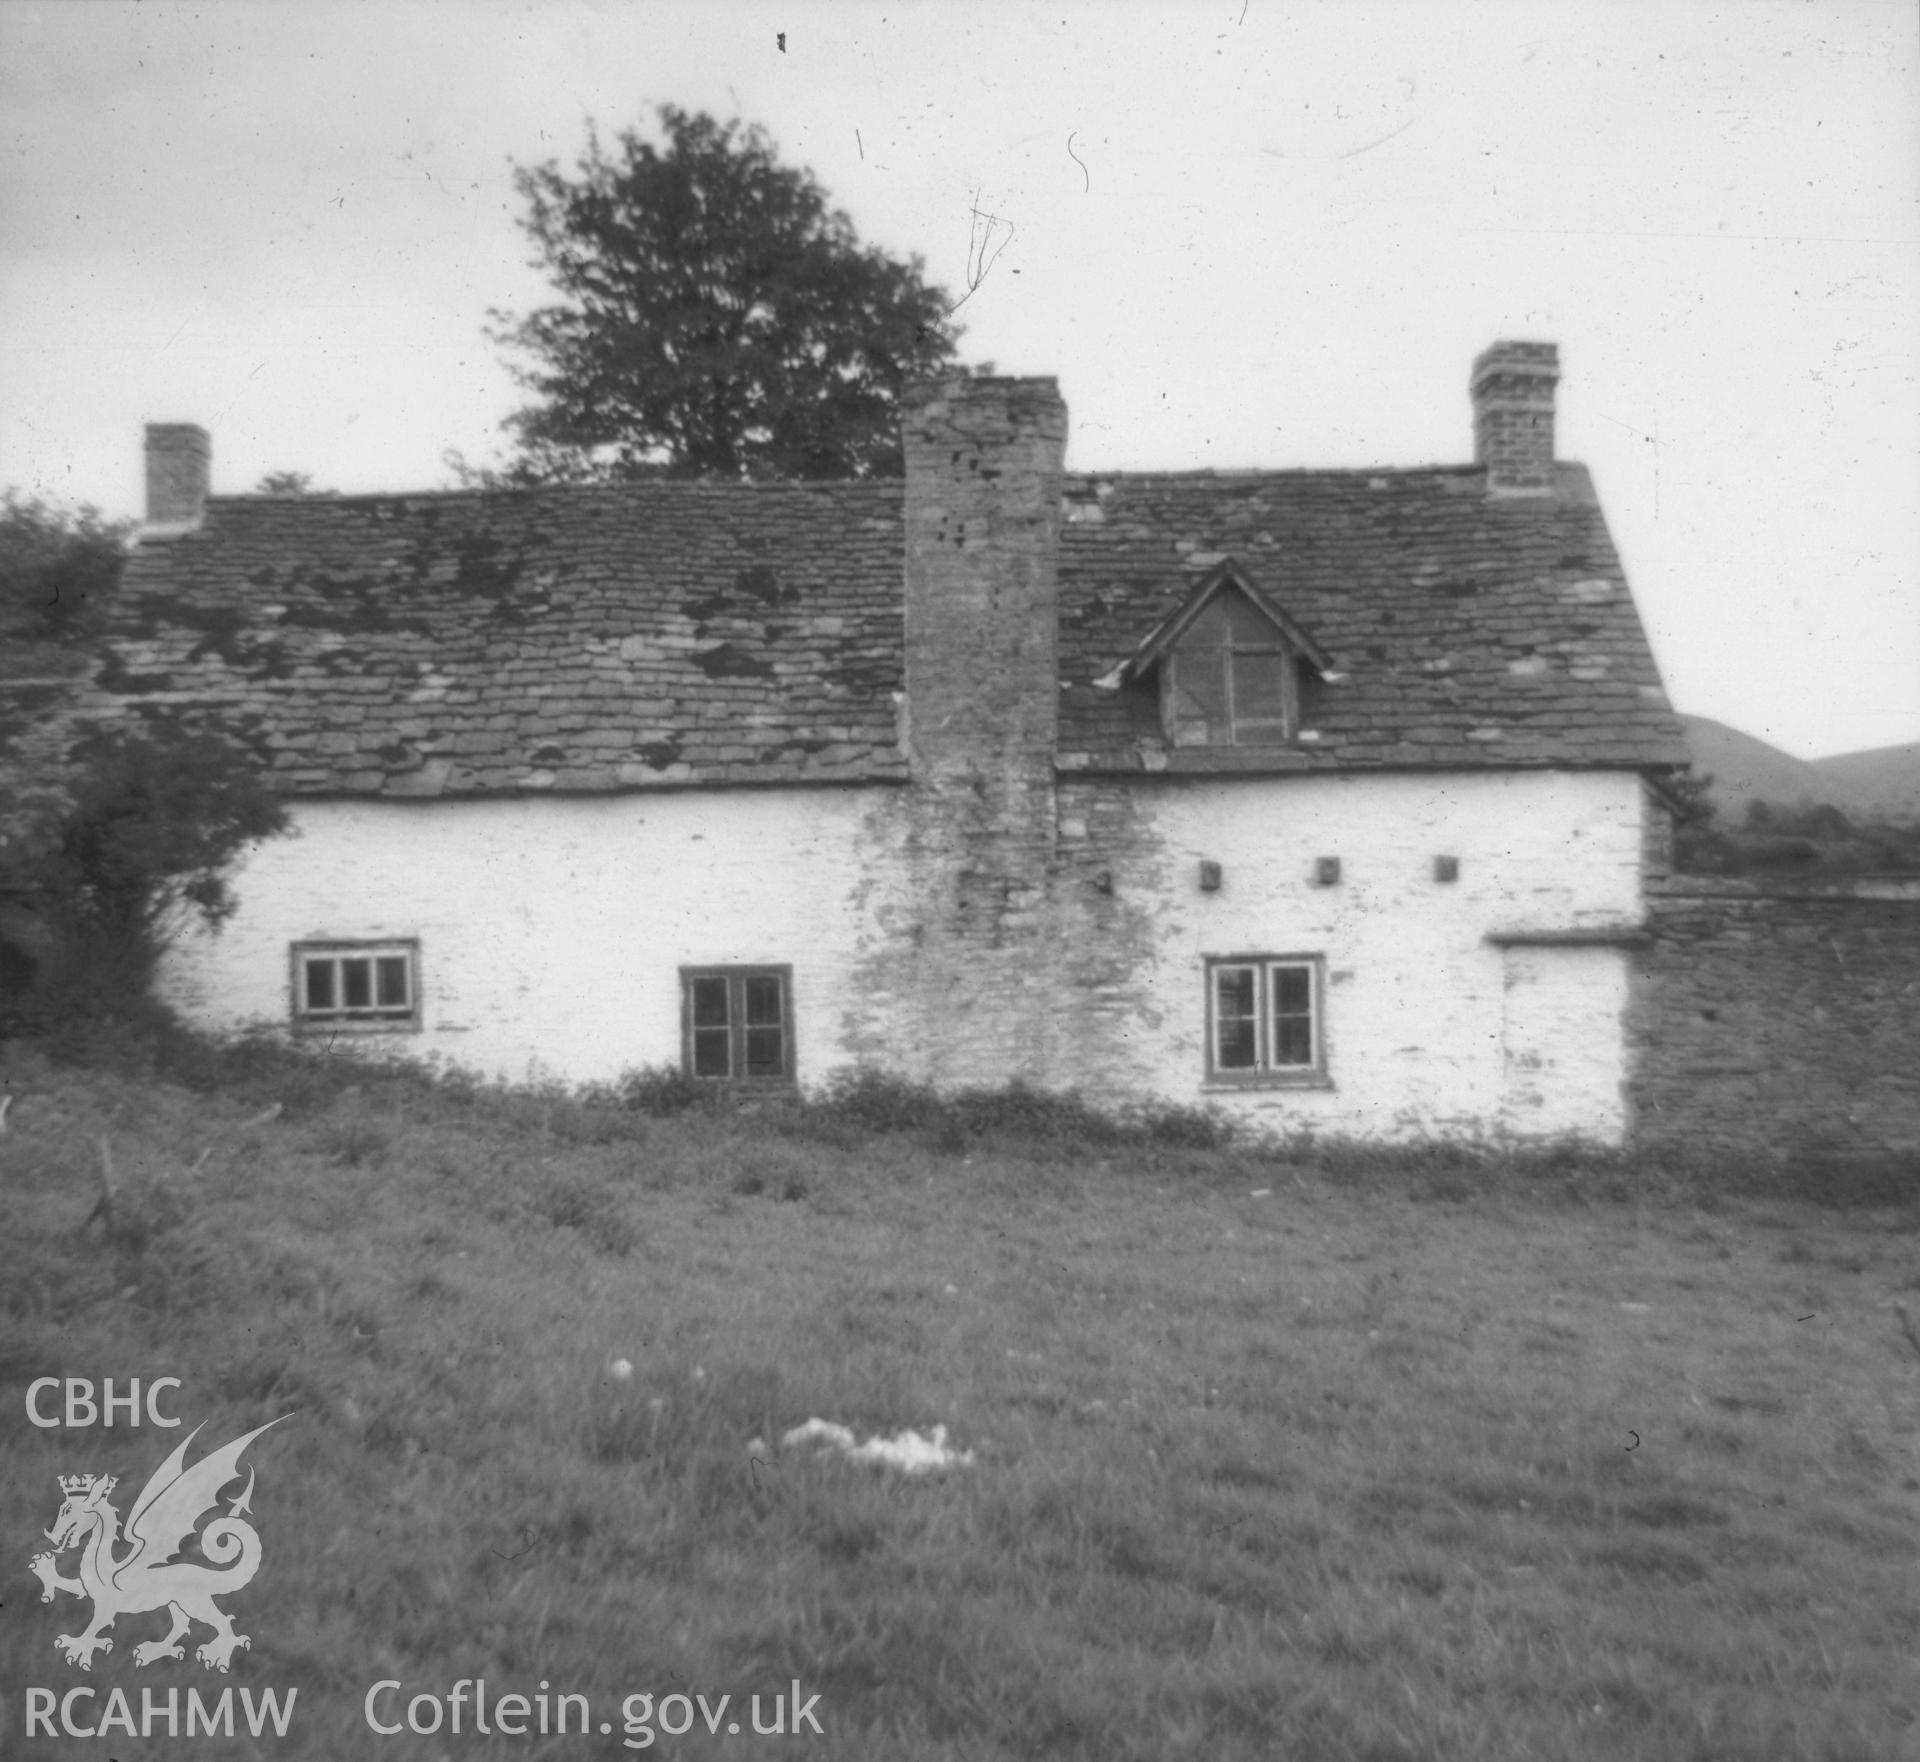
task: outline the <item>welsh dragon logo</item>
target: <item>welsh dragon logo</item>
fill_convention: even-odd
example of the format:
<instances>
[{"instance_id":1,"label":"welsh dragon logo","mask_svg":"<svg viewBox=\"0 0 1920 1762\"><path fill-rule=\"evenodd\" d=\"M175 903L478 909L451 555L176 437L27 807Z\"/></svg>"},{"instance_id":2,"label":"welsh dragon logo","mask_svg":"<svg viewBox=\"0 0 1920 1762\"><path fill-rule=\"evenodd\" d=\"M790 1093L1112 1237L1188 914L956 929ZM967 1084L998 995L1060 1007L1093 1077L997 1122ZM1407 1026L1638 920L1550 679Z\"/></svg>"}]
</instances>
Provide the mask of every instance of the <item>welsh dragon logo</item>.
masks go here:
<instances>
[{"instance_id":1,"label":"welsh dragon logo","mask_svg":"<svg viewBox=\"0 0 1920 1762\"><path fill-rule=\"evenodd\" d=\"M83 1635L57 1635L55 1643L69 1663L90 1670L95 1652L111 1651L114 1641L106 1633L118 1616L168 1608L173 1624L163 1639L137 1644L132 1655L137 1666L185 1656L181 1643L195 1620L214 1629L214 1637L196 1649L204 1667L226 1672L234 1651L251 1645L212 1599L239 1591L253 1580L262 1558L258 1533L241 1515L249 1513L254 1476L249 1468L246 1488L199 1532L200 1550L211 1564L175 1559L205 1513L218 1511L218 1494L237 1477L240 1456L276 1419L205 1456L190 1469L184 1466L187 1449L202 1428L196 1427L152 1474L126 1518L125 1539L133 1545L124 1555L115 1552L122 1539L118 1510L106 1501L117 1483L113 1476L86 1474L60 1477L64 1501L52 1529L44 1531L53 1548L35 1555L29 1565L43 1586L41 1602L53 1602L56 1590L92 1600L93 1620ZM60 1577L55 1556L75 1546L83 1548L77 1578Z\"/></svg>"}]
</instances>

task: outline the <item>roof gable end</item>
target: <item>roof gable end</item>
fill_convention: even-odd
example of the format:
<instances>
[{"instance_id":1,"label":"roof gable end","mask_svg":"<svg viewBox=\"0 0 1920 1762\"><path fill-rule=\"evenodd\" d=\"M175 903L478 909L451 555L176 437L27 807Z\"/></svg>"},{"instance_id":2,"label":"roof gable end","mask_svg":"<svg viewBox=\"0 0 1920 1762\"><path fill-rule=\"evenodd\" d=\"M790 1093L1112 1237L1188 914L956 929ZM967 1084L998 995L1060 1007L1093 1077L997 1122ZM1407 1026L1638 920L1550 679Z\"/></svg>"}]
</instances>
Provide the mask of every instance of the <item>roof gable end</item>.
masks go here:
<instances>
[{"instance_id":1,"label":"roof gable end","mask_svg":"<svg viewBox=\"0 0 1920 1762\"><path fill-rule=\"evenodd\" d=\"M1333 671L1333 660L1310 633L1255 584L1235 558L1229 555L1213 566L1177 608L1152 629L1112 677L1116 684L1141 679L1175 647L1187 631L1217 597L1237 590L1274 628L1286 645L1324 676Z\"/></svg>"}]
</instances>

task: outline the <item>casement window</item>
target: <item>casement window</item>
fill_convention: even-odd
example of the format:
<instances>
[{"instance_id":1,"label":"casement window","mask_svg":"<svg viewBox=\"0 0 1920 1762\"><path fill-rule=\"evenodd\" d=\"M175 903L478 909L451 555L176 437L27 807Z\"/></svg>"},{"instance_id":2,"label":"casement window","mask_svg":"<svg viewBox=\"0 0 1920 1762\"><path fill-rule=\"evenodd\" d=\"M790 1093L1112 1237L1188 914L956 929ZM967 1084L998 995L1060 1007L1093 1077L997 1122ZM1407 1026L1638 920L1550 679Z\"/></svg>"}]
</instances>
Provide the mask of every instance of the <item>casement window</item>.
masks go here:
<instances>
[{"instance_id":1,"label":"casement window","mask_svg":"<svg viewBox=\"0 0 1920 1762\"><path fill-rule=\"evenodd\" d=\"M1324 1079L1323 964L1319 956L1236 956L1211 960L1207 964L1208 1077L1223 1082L1309 1082Z\"/></svg>"},{"instance_id":2,"label":"casement window","mask_svg":"<svg viewBox=\"0 0 1920 1762\"><path fill-rule=\"evenodd\" d=\"M791 1082L795 1072L792 1023L792 970L785 966L682 968L685 1072L695 1079L722 1082Z\"/></svg>"},{"instance_id":3,"label":"casement window","mask_svg":"<svg viewBox=\"0 0 1920 1762\"><path fill-rule=\"evenodd\" d=\"M1214 594L1184 630L1162 664L1163 715L1168 738L1176 746L1271 745L1289 742L1298 728L1297 657L1274 624L1245 595L1230 586Z\"/></svg>"},{"instance_id":4,"label":"casement window","mask_svg":"<svg viewBox=\"0 0 1920 1762\"><path fill-rule=\"evenodd\" d=\"M370 1029L409 1030L419 1028L419 949L416 941L299 943L292 948L293 1017L296 1028L334 1031Z\"/></svg>"}]
</instances>

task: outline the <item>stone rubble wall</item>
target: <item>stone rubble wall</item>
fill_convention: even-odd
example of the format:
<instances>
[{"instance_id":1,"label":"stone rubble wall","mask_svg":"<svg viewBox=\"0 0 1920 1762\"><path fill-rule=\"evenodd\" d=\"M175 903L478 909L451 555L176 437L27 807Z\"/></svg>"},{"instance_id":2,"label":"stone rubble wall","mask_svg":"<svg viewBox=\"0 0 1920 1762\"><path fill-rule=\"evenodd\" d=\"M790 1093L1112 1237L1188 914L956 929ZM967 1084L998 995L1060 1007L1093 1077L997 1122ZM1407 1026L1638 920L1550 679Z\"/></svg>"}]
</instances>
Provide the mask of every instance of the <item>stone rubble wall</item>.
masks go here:
<instances>
[{"instance_id":1,"label":"stone rubble wall","mask_svg":"<svg viewBox=\"0 0 1920 1762\"><path fill-rule=\"evenodd\" d=\"M1680 875L1649 887L1650 946L1636 952L1629 1030L1634 1069L1629 1085L1632 1143L1647 1148L1774 1157L1808 1151L1880 1154L1920 1152L1920 882L1754 883Z\"/></svg>"}]
</instances>

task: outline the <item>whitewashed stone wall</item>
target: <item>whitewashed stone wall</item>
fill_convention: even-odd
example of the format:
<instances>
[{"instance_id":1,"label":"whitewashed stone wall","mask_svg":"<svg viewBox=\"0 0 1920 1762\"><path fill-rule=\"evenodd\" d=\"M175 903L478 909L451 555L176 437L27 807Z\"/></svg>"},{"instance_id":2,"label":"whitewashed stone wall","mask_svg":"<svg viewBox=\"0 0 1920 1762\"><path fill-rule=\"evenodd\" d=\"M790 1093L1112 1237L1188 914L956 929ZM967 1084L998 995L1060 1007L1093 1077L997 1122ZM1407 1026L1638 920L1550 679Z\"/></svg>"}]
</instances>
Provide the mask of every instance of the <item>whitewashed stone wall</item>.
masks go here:
<instances>
[{"instance_id":1,"label":"whitewashed stone wall","mask_svg":"<svg viewBox=\"0 0 1920 1762\"><path fill-rule=\"evenodd\" d=\"M1078 953L1085 1030L1062 1043L1059 1073L1091 1095L1210 1101L1274 1130L1388 1138L1571 1134L1616 1143L1623 1133L1625 958L1617 948L1502 948L1488 942L1490 932L1602 930L1640 921L1641 790L1632 774L1519 772L1075 786L1062 791L1062 853L1078 849L1074 924L1062 936ZM1205 968L1209 956L1315 954L1325 959L1326 1088L1205 1087ZM1339 883L1316 885L1320 857L1339 859ZM1458 880L1436 881L1434 858L1458 858ZM1220 890L1202 890L1201 862L1221 865Z\"/></svg>"},{"instance_id":2,"label":"whitewashed stone wall","mask_svg":"<svg viewBox=\"0 0 1920 1762\"><path fill-rule=\"evenodd\" d=\"M304 804L295 810L299 836L265 844L235 876L242 909L218 937L186 941L163 975L169 1001L218 1030L288 1023L290 944L300 940L418 938L424 1009L421 1031L355 1039L509 1078L609 1079L629 1067L679 1063L681 965L791 964L799 1078L808 1086L855 1062L950 1086L1023 1081L1078 1090L1099 1104L1212 1102L1274 1131L1386 1137L1572 1134L1613 1143L1623 1134L1625 958L1617 948L1496 947L1489 933L1607 929L1639 922L1642 792L1632 773L1533 773L1063 783L1041 891L983 888L927 830L929 803L900 788L736 791L485 802ZM1326 1086L1253 1090L1206 1083L1206 960L1248 954L1315 955L1325 960ZM992 960L941 960L942 914L955 914ZM1316 883L1321 857L1339 859L1338 883ZM1457 881L1434 878L1439 856L1458 859ZM1221 887L1202 889L1201 863L1220 865Z\"/></svg>"},{"instance_id":3,"label":"whitewashed stone wall","mask_svg":"<svg viewBox=\"0 0 1920 1762\"><path fill-rule=\"evenodd\" d=\"M1503 1077L1501 1131L1513 1137L1586 1136L1614 1145L1623 1141L1627 1125L1628 1070L1624 1034L1629 997L1628 951L1620 947L1520 947L1504 950Z\"/></svg>"},{"instance_id":4,"label":"whitewashed stone wall","mask_svg":"<svg viewBox=\"0 0 1920 1762\"><path fill-rule=\"evenodd\" d=\"M293 810L298 835L263 844L234 875L241 908L216 938L196 936L178 948L162 976L165 997L193 1018L222 1030L289 1023L290 944L301 940L419 938L423 1020L419 1033L355 1033L355 1049L435 1058L514 1081L549 1076L584 1082L681 1059L680 965L790 963L794 970L795 1045L801 1081L815 1083L846 1058L842 1046L872 816L896 792L824 788L430 803L305 803Z\"/></svg>"}]
</instances>

